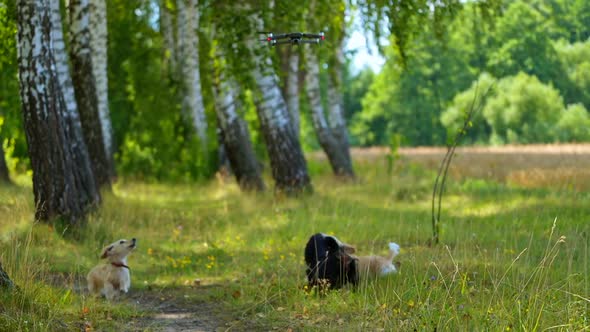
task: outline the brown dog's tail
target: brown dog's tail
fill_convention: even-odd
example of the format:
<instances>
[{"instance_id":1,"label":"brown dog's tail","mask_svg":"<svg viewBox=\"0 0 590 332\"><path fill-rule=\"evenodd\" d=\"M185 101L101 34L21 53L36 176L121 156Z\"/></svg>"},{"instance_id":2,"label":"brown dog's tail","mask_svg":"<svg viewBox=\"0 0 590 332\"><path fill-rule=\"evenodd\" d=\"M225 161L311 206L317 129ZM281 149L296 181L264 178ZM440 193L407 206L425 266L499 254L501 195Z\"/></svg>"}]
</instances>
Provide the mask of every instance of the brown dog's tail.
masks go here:
<instances>
[{"instance_id":1,"label":"brown dog's tail","mask_svg":"<svg viewBox=\"0 0 590 332\"><path fill-rule=\"evenodd\" d=\"M400 249L400 247L397 243L391 242L389 244L389 253L388 258L387 256L388 261L392 262L394 258L398 255L399 255Z\"/></svg>"}]
</instances>

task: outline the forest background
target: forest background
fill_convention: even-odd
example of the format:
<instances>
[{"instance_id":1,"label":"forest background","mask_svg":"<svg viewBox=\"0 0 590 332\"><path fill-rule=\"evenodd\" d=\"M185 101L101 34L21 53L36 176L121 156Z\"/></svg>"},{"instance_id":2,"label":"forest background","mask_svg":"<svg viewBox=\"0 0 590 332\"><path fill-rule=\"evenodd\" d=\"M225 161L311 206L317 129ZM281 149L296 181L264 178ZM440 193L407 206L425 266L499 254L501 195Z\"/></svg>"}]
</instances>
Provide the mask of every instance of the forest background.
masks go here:
<instances>
[{"instance_id":1,"label":"forest background","mask_svg":"<svg viewBox=\"0 0 590 332\"><path fill-rule=\"evenodd\" d=\"M349 50L341 73L344 114L349 127L350 144L354 146L389 145L399 140L402 146L444 146L463 122L465 109L471 102L476 89L483 91L493 84L491 91L473 120L464 143L483 145L527 143L580 142L590 140L590 40L590 4L581 0L539 0L535 1L508 1L500 5L501 15L485 19L491 10L477 2L469 2L455 15L445 16L440 24L421 24L418 28L410 19L406 29L410 35L401 49L395 37L381 37L378 26L358 10L344 9L344 2L331 11L323 9L313 13L276 5L272 26L281 31L293 27L292 22L331 20L327 26L346 25L349 35L354 14L368 40L377 41L386 63L377 74L370 67L353 68L351 61L355 50ZM245 38L259 38L247 25L240 29L240 19L229 12L215 16L215 7L201 2L199 57L203 99L208 126L206 153L181 111L180 84L171 73L171 54L159 26L160 9L155 1L112 0L108 2L108 83L109 108L113 126L113 150L119 175L149 180L186 181L210 178L218 168L218 144L214 109L212 48L215 43ZM22 120L17 73L15 8L13 1L4 1L0 6L0 117L2 146L11 170L21 174L30 169ZM241 96L243 106L239 111L248 123L254 147L259 159L267 159L252 97L247 85ZM337 49L344 46L327 30L327 41L319 47L320 82L326 104L327 78L334 73L332 62ZM314 133L307 97L302 88L299 95L301 112L301 142L305 151L317 150L320 146ZM276 47L273 51L277 71L285 90L287 52ZM211 23L219 19L218 37L212 38ZM173 13L176 9L172 2L164 1ZM239 61L241 53L228 55ZM321 8L329 8L328 3L319 2ZM301 60L300 69L305 72L305 63ZM247 70L235 74L246 76ZM223 23L233 27L224 30ZM264 11L271 7L259 6Z\"/></svg>"}]
</instances>

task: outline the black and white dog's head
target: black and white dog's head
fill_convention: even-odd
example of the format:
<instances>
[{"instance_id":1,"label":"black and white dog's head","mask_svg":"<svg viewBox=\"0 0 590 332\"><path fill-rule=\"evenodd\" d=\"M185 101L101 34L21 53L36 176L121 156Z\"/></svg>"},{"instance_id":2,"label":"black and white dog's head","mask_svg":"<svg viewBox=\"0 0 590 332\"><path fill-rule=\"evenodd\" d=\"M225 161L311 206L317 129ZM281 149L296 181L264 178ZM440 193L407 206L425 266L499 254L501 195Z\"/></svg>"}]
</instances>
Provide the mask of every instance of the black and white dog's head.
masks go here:
<instances>
[{"instance_id":1,"label":"black and white dog's head","mask_svg":"<svg viewBox=\"0 0 590 332\"><path fill-rule=\"evenodd\" d=\"M349 245L343 243L333 236L318 233L310 237L305 249L305 259L307 267L306 271L308 280L310 286L326 283L333 289L342 287L345 283L350 283L354 285L358 284L358 278L357 259L349 255L355 252L355 248Z\"/></svg>"}]
</instances>

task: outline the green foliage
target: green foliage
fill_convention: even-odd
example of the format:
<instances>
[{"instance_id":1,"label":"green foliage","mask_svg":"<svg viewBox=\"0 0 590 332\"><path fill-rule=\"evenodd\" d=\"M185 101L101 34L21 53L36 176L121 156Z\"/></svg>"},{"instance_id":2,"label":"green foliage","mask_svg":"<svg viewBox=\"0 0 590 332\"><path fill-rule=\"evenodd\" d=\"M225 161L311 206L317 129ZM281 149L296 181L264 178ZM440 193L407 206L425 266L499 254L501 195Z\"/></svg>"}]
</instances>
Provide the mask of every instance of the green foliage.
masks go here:
<instances>
[{"instance_id":1,"label":"green foliage","mask_svg":"<svg viewBox=\"0 0 590 332\"><path fill-rule=\"evenodd\" d=\"M565 142L581 142L590 140L588 133L588 114L583 104L574 104L565 109L563 99L557 90L551 86L542 83L535 77L520 72L518 75L506 77L500 80L488 98L482 101L484 105L483 112L476 113L472 122L472 128L467 131L468 143L490 144L519 143L545 143L558 141ZM441 121L450 134L456 132L463 123L465 110L469 108L477 93L481 97L481 93L494 83L494 78L484 72L471 88L455 96L453 102L441 116Z\"/></svg>"},{"instance_id":2,"label":"green foliage","mask_svg":"<svg viewBox=\"0 0 590 332\"><path fill-rule=\"evenodd\" d=\"M404 136L404 143L408 145L428 145L443 144L446 136L438 118L445 106L457 92L468 86L474 76L468 66L469 60L461 42L436 38L433 31L425 28L424 32L406 52L408 58L406 67L402 67L397 59L401 56L395 52L391 53L382 71L376 76L362 101L363 111L355 116L351 131L362 145L382 144L387 146L390 135L396 133Z\"/></svg>"},{"instance_id":3,"label":"green foliage","mask_svg":"<svg viewBox=\"0 0 590 332\"><path fill-rule=\"evenodd\" d=\"M563 91L567 101L576 102L582 102L587 108L590 107L590 39L583 42L578 42L570 44L563 40L560 40L555 43L555 47L559 55L560 59L569 79L572 83L570 89Z\"/></svg>"},{"instance_id":4,"label":"green foliage","mask_svg":"<svg viewBox=\"0 0 590 332\"><path fill-rule=\"evenodd\" d=\"M575 104L571 105L568 105L567 109L563 113L557 124L558 133L557 134L559 140L563 142L585 142L590 141L590 116L586 108L581 104Z\"/></svg>"},{"instance_id":5,"label":"green foliage","mask_svg":"<svg viewBox=\"0 0 590 332\"><path fill-rule=\"evenodd\" d=\"M590 36L590 3L585 0L534 0L530 2L543 16L544 20L549 23L551 35L552 39L564 39L572 43L586 41Z\"/></svg>"},{"instance_id":6,"label":"green foliage","mask_svg":"<svg viewBox=\"0 0 590 332\"><path fill-rule=\"evenodd\" d=\"M391 134L402 134L407 145L443 145L461 127L464 109L474 100L476 85L475 80L479 75L481 93L484 89L485 81L504 80L503 86L515 84L513 89L521 89L530 99L519 98L507 88L496 91L493 103L504 106L487 105L488 116L476 113L464 143L503 143L552 142L571 139L556 133L557 125L566 104L582 103L588 109L590 100L590 42L579 38L587 35L589 29L581 23L589 16L584 10L589 6L587 1L545 0L525 1L503 1L501 16L489 17L489 13L499 10L499 6L481 7L485 2L466 2L456 14L448 17L446 33L441 36L437 34L434 18L422 19L423 26L411 33L411 43L405 44L403 56L395 44L384 51L387 61L362 100L362 112L356 113L351 122L351 134L360 145L387 145ZM530 88L523 87L520 80L532 83ZM490 76L481 76L481 72L489 72ZM386 2L375 6L388 6ZM528 74L528 80L520 73ZM536 95L542 100L535 102ZM508 106L511 110L500 110ZM399 61L402 56L406 57L404 61Z\"/></svg>"},{"instance_id":7,"label":"green foliage","mask_svg":"<svg viewBox=\"0 0 590 332\"><path fill-rule=\"evenodd\" d=\"M15 3L12 1L0 1L0 116L0 144L3 144L10 164L11 168L18 168L19 171L24 171L28 165L28 154L25 135L23 130L19 90L18 72L16 48L16 14Z\"/></svg>"},{"instance_id":8,"label":"green foliage","mask_svg":"<svg viewBox=\"0 0 590 332\"><path fill-rule=\"evenodd\" d=\"M418 38L422 36L425 26L432 30L435 37L442 39L449 31L448 27L450 23L463 7L462 1L456 0L440 0L436 1L426 0L388 1L362 0L358 4L365 29L374 33L375 40L380 44L385 29L392 35L392 46L399 55L398 61L402 64L406 65L406 60L413 57L406 52ZM492 13L498 12L501 6L502 0L484 0L476 3L480 8L483 19L490 19Z\"/></svg>"},{"instance_id":9,"label":"green foliage","mask_svg":"<svg viewBox=\"0 0 590 332\"><path fill-rule=\"evenodd\" d=\"M209 140L212 142L208 152L203 153L192 129L188 115L181 114L180 82L175 81L165 64L166 55L162 50L162 36L151 24L154 13L151 5L140 0L127 1L117 0L108 2L109 29L112 33L109 38L109 90L110 108L116 142L120 144L117 154L117 166L121 175L144 179L183 181L208 178L215 171L217 161L215 157L216 145L215 126L210 126ZM206 75L201 75L208 120L212 122L214 118L211 91L205 87L212 86ZM200 51L206 58L208 43L200 43ZM204 73L208 71L206 64L199 66ZM120 31L132 31L135 33L116 33Z\"/></svg>"},{"instance_id":10,"label":"green foliage","mask_svg":"<svg viewBox=\"0 0 590 332\"><path fill-rule=\"evenodd\" d=\"M543 82L547 83L551 81L562 83L559 79L562 75L561 64L550 40L550 25L545 24L545 20L541 13L532 6L523 1L513 1L508 7L496 24L496 28L492 35L493 40L488 65L492 74L496 77L502 77L516 74L521 71L536 76Z\"/></svg>"},{"instance_id":11,"label":"green foliage","mask_svg":"<svg viewBox=\"0 0 590 332\"><path fill-rule=\"evenodd\" d=\"M470 88L455 95L451 103L441 115L441 122L447 131L447 137L454 137L463 126L467 114L472 106L477 107L478 104L483 103L482 97L483 93L489 89L495 83L495 78L487 73L482 73L476 81L474 81ZM476 112L472 115L471 124L463 139L464 143L487 143L491 130L490 126L484 119L483 112Z\"/></svg>"},{"instance_id":12,"label":"green foliage","mask_svg":"<svg viewBox=\"0 0 590 332\"><path fill-rule=\"evenodd\" d=\"M535 77L520 72L517 76L503 78L498 82L497 93L488 99L483 112L485 118L492 129L491 143L548 143L556 140L556 125L564 109L563 99L557 90L551 86L543 84Z\"/></svg>"},{"instance_id":13,"label":"green foliage","mask_svg":"<svg viewBox=\"0 0 590 332\"><path fill-rule=\"evenodd\" d=\"M389 83L391 79L396 81L399 76L399 70L395 64L388 64L394 68L385 67L382 72L375 77L367 92L362 99L362 112L357 113L353 116L350 127L352 135L360 145L385 145L388 137L393 130L388 117L395 115L396 107L391 98L395 98L397 86ZM387 74L383 73L387 70Z\"/></svg>"},{"instance_id":14,"label":"green foliage","mask_svg":"<svg viewBox=\"0 0 590 332\"><path fill-rule=\"evenodd\" d=\"M352 63L348 63L344 70L344 76L342 88L345 118L348 124L350 123L354 116L362 111L361 101L363 97L367 92L376 75L370 67L365 67L355 74L351 72Z\"/></svg>"}]
</instances>

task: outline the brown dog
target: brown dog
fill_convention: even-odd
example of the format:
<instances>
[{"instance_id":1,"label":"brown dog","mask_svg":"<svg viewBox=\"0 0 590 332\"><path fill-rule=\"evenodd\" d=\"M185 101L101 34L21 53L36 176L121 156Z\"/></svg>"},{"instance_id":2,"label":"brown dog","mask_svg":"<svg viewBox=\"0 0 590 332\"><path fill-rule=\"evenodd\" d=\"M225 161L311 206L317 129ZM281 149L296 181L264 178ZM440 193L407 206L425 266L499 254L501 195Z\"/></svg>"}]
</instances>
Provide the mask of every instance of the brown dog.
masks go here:
<instances>
[{"instance_id":1,"label":"brown dog","mask_svg":"<svg viewBox=\"0 0 590 332\"><path fill-rule=\"evenodd\" d=\"M389 245L389 253L387 257L377 256L378 255L364 256L353 256L358 259L358 272L362 278L383 276L394 273L398 272L396 267L393 262L393 259L399 254L400 248L398 244L391 242Z\"/></svg>"}]
</instances>

